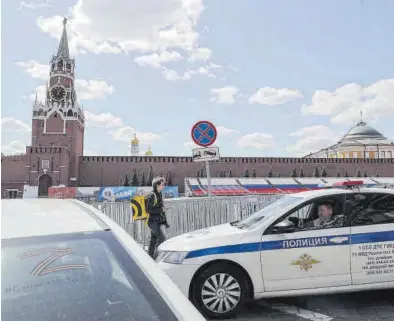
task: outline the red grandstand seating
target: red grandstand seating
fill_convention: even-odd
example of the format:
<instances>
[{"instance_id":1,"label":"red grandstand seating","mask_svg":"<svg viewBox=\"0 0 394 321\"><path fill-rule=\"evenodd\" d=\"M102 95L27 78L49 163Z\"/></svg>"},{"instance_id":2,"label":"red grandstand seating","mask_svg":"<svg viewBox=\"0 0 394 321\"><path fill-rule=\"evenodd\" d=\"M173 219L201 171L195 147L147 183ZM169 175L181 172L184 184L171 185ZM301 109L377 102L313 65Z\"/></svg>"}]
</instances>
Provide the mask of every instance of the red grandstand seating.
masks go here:
<instances>
[{"instance_id":1,"label":"red grandstand seating","mask_svg":"<svg viewBox=\"0 0 394 321\"><path fill-rule=\"evenodd\" d=\"M211 178L212 190L212 194L216 196L228 196L252 194L269 194L292 193L320 189L322 183L332 183L345 180L353 180L350 178L309 178L226 178ZM198 180L194 178L187 180L189 189L192 195L197 196L204 196L208 194L207 178L201 178ZM357 178L362 179L367 186L372 186L376 184L394 184L394 178Z\"/></svg>"}]
</instances>

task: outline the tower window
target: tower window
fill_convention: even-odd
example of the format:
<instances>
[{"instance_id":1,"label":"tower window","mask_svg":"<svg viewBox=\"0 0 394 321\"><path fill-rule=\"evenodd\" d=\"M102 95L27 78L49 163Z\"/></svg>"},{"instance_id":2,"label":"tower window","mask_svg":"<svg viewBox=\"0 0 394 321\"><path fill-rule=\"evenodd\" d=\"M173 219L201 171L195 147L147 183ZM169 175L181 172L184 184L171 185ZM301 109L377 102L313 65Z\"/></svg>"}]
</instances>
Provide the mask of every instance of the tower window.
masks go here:
<instances>
[{"instance_id":1,"label":"tower window","mask_svg":"<svg viewBox=\"0 0 394 321\"><path fill-rule=\"evenodd\" d=\"M42 160L42 168L45 169L49 169L49 160Z\"/></svg>"}]
</instances>

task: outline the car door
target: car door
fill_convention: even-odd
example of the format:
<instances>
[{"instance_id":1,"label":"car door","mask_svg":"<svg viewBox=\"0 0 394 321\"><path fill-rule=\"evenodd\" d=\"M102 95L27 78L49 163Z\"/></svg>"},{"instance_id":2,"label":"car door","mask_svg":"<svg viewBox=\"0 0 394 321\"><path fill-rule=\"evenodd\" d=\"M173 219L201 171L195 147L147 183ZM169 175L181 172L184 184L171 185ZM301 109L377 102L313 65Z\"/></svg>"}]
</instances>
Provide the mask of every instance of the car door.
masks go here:
<instances>
[{"instance_id":1,"label":"car door","mask_svg":"<svg viewBox=\"0 0 394 321\"><path fill-rule=\"evenodd\" d=\"M349 243L350 233L350 228L344 217L344 194L318 198L308 201L288 212L266 229L262 236L261 255L262 272L265 291L279 291L338 286L346 286L351 284L350 267L350 247ZM322 227L305 227L318 217L317 209L320 205L331 201L334 219L341 218L335 225ZM298 227L294 232L275 232L275 226L280 223L299 220Z\"/></svg>"},{"instance_id":2,"label":"car door","mask_svg":"<svg viewBox=\"0 0 394 321\"><path fill-rule=\"evenodd\" d=\"M372 283L394 282L394 195L387 193L355 193L347 196L346 201L346 207L351 219L351 264L352 284L356 285Z\"/></svg>"}]
</instances>

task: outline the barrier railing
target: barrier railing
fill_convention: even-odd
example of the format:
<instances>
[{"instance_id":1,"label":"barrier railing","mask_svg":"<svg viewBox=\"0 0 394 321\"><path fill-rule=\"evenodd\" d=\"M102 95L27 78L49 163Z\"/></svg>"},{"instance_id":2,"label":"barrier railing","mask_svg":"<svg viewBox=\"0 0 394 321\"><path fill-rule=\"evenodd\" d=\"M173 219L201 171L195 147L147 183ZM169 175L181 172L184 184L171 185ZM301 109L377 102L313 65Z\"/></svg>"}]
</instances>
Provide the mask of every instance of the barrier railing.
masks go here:
<instances>
[{"instance_id":1,"label":"barrier railing","mask_svg":"<svg viewBox=\"0 0 394 321\"><path fill-rule=\"evenodd\" d=\"M231 197L199 198L186 198L165 200L166 214L168 222L170 226L167 230L167 238L169 238L188 232L244 218L250 215L283 196L281 195L250 195L246 196ZM150 236L149 229L144 221L133 221L132 216L132 210L129 202L119 203L121 202L106 202L102 203L94 202L90 204L100 210L124 228L136 241L145 245L149 242Z\"/></svg>"}]
</instances>

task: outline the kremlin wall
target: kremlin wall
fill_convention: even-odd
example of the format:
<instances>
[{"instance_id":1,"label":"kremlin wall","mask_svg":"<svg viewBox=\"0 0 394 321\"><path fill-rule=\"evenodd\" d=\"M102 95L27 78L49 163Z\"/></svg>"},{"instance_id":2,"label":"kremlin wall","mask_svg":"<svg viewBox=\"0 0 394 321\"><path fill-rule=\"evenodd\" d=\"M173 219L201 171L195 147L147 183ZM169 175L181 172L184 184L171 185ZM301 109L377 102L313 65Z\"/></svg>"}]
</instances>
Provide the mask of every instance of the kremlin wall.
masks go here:
<instances>
[{"instance_id":1,"label":"kremlin wall","mask_svg":"<svg viewBox=\"0 0 394 321\"><path fill-rule=\"evenodd\" d=\"M121 186L132 173L137 176L147 175L149 171L155 175L167 176L169 185L178 186L179 193L185 193L191 196L204 195L204 185L202 181L206 175L201 163L193 162L192 157L169 156L154 156L150 147L144 156L139 156L139 142L136 136L131 140L131 156L83 156L84 144L85 118L83 108L78 102L75 86L75 60L70 57L65 20L64 27L57 53L51 57L45 101L41 102L36 99L32 111L32 130L31 145L26 147L26 154L1 156L1 197L22 197L26 186L36 186L40 197L48 195L49 188L53 186L80 187L92 187ZM223 157L218 161L212 161L211 168L212 183L221 182L234 192L237 188L241 194L246 192L284 192L293 185L299 188L314 188L305 186L312 183L303 184L302 180L308 177L324 181L331 177L367 177L389 182L394 176L394 141L388 139L364 121L361 114L360 121L336 144L301 158L261 157ZM249 176L260 177L264 188L251 187L242 180ZM290 179L285 189L279 180L274 184L274 180ZM223 177L229 178L223 181Z\"/></svg>"}]
</instances>

